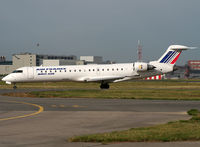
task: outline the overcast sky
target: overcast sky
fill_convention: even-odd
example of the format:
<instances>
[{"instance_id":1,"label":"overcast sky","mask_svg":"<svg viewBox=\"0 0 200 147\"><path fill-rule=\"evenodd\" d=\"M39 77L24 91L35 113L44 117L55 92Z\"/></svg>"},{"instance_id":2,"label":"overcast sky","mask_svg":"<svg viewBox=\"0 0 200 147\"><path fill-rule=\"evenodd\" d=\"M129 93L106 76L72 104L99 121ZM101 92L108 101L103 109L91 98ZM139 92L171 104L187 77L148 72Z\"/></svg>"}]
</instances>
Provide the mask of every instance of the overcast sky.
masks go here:
<instances>
[{"instance_id":1,"label":"overcast sky","mask_svg":"<svg viewBox=\"0 0 200 147\"><path fill-rule=\"evenodd\" d=\"M92 55L103 56L104 60L110 60L120 62L132 62L137 60L137 39L141 40L143 48L143 60L146 61L158 59L170 44L177 44L200 47L200 0L0 0L0 55L4 55L10 60L13 53L27 52L47 54L64 55L69 55L73 54L78 56L83 55ZM199 50L185 51L177 64L183 64L190 59L200 59L200 49ZM39 42L39 47L36 46Z\"/></svg>"}]
</instances>

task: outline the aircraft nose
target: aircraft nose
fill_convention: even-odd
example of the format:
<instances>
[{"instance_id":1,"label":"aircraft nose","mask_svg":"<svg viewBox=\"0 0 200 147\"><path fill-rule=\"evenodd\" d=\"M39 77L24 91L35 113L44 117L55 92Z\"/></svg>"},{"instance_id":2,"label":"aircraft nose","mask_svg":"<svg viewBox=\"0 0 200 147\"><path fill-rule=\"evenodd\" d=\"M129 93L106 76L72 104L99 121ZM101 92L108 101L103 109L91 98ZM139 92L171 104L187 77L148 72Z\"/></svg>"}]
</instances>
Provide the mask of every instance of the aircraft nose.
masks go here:
<instances>
[{"instance_id":1,"label":"aircraft nose","mask_svg":"<svg viewBox=\"0 0 200 147\"><path fill-rule=\"evenodd\" d=\"M7 76L6 76L2 78L2 81L7 81Z\"/></svg>"},{"instance_id":2,"label":"aircraft nose","mask_svg":"<svg viewBox=\"0 0 200 147\"><path fill-rule=\"evenodd\" d=\"M12 82L13 81L13 77L10 75L5 76L3 79L2 77L2 81L8 82Z\"/></svg>"}]
</instances>

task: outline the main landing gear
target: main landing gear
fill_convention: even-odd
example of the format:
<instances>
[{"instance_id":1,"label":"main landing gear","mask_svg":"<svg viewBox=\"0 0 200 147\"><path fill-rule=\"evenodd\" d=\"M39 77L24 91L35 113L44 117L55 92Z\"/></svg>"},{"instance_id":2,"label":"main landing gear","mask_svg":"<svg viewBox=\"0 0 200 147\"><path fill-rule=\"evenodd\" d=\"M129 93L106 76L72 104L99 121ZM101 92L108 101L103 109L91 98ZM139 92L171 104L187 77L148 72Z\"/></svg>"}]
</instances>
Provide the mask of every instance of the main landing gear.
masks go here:
<instances>
[{"instance_id":1,"label":"main landing gear","mask_svg":"<svg viewBox=\"0 0 200 147\"><path fill-rule=\"evenodd\" d=\"M101 83L100 88L103 89L109 89L109 84L107 83Z\"/></svg>"}]
</instances>

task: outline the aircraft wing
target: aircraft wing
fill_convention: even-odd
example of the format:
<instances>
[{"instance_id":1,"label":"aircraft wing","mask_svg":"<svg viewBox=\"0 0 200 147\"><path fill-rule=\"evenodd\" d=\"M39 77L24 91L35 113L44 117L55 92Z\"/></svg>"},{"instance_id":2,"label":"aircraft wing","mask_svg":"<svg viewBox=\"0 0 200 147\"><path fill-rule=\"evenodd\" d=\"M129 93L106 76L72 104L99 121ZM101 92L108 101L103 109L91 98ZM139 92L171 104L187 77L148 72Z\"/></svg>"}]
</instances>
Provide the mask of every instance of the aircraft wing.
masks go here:
<instances>
[{"instance_id":1,"label":"aircraft wing","mask_svg":"<svg viewBox=\"0 0 200 147\"><path fill-rule=\"evenodd\" d=\"M84 79L84 81L89 82L96 82L101 81L108 82L112 82L116 80L119 80L125 78L124 76L102 76L100 77L89 77Z\"/></svg>"}]
</instances>

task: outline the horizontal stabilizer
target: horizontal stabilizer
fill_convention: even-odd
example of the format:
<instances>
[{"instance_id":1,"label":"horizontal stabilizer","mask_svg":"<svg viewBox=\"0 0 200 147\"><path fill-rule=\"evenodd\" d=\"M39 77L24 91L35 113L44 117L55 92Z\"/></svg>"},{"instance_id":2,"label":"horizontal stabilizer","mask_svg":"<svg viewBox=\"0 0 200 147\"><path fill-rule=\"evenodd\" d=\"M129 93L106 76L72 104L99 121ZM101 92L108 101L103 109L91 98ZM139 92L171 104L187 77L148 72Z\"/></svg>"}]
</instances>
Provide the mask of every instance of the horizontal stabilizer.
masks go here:
<instances>
[{"instance_id":1,"label":"horizontal stabilizer","mask_svg":"<svg viewBox=\"0 0 200 147\"><path fill-rule=\"evenodd\" d=\"M169 48L172 50L184 50L193 49L197 49L197 47L190 47L179 45L171 45Z\"/></svg>"}]
</instances>

